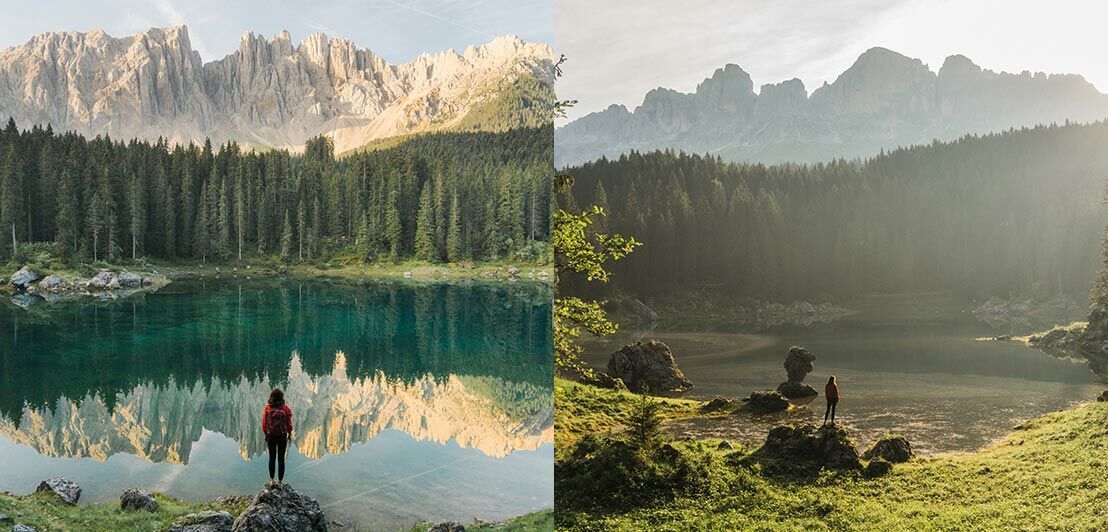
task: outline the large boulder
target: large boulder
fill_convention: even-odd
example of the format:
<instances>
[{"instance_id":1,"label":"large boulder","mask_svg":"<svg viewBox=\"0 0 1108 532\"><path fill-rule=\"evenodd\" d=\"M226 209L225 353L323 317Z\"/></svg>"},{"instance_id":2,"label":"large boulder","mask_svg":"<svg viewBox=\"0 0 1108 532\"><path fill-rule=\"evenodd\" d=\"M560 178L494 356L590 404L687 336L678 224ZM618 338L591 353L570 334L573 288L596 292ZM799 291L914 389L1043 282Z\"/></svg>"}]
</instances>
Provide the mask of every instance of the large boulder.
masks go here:
<instances>
[{"instance_id":1,"label":"large boulder","mask_svg":"<svg viewBox=\"0 0 1108 532\"><path fill-rule=\"evenodd\" d=\"M89 288L100 289L110 289L113 285L118 286L118 281L115 273L107 270L101 270L91 278L88 280L87 285Z\"/></svg>"},{"instance_id":2,"label":"large boulder","mask_svg":"<svg viewBox=\"0 0 1108 532\"><path fill-rule=\"evenodd\" d=\"M777 392L790 399L814 398L818 393L814 388L809 385L799 382L786 381L780 384L777 388Z\"/></svg>"},{"instance_id":3,"label":"large boulder","mask_svg":"<svg viewBox=\"0 0 1108 532\"><path fill-rule=\"evenodd\" d=\"M779 392L770 390L753 391L747 400L751 406L759 410L773 412L787 410L790 405L789 400Z\"/></svg>"},{"instance_id":4,"label":"large boulder","mask_svg":"<svg viewBox=\"0 0 1108 532\"><path fill-rule=\"evenodd\" d=\"M21 290L25 290L31 286L40 279L41 275L25 266L11 275L9 280L10 284Z\"/></svg>"},{"instance_id":5,"label":"large boulder","mask_svg":"<svg viewBox=\"0 0 1108 532\"><path fill-rule=\"evenodd\" d=\"M678 367L670 349L665 343L655 340L627 345L612 354L607 367L609 375L622 380L629 390L638 393L646 391L653 392L668 392L685 391L693 386Z\"/></svg>"},{"instance_id":6,"label":"large boulder","mask_svg":"<svg viewBox=\"0 0 1108 532\"><path fill-rule=\"evenodd\" d=\"M42 291L51 292L57 291L63 289L65 284L64 280L60 277L56 275L48 275L38 283L38 290Z\"/></svg>"},{"instance_id":7,"label":"large boulder","mask_svg":"<svg viewBox=\"0 0 1108 532\"><path fill-rule=\"evenodd\" d=\"M808 349L798 346L791 346L788 351L784 364L787 374L787 380L778 386L777 391L786 397L792 399L815 397L818 392L810 386L802 383L806 376L815 368L813 363L816 358Z\"/></svg>"},{"instance_id":8,"label":"large boulder","mask_svg":"<svg viewBox=\"0 0 1108 532\"><path fill-rule=\"evenodd\" d=\"M143 280L140 275L130 272L121 272L117 277L117 281L120 288L136 288L142 286Z\"/></svg>"},{"instance_id":9,"label":"large boulder","mask_svg":"<svg viewBox=\"0 0 1108 532\"><path fill-rule=\"evenodd\" d=\"M207 510L197 513L189 514L177 519L174 523L168 530L168 532L231 532L234 520L230 513L223 511L217 511Z\"/></svg>"},{"instance_id":10,"label":"large boulder","mask_svg":"<svg viewBox=\"0 0 1108 532\"><path fill-rule=\"evenodd\" d=\"M81 495L81 489L75 482L63 477L54 477L42 481L35 492L46 492L56 494L64 504L76 505Z\"/></svg>"},{"instance_id":11,"label":"large boulder","mask_svg":"<svg viewBox=\"0 0 1108 532\"><path fill-rule=\"evenodd\" d=\"M120 497L120 508L123 510L144 510L152 512L158 511L159 505L157 501L147 492L137 489L125 489Z\"/></svg>"},{"instance_id":12,"label":"large boulder","mask_svg":"<svg viewBox=\"0 0 1108 532\"><path fill-rule=\"evenodd\" d=\"M769 431L764 445L758 452L760 456L771 458L786 466L798 468L861 469L861 464L858 452L845 429L836 425L826 425L818 428L810 424L796 426L778 426Z\"/></svg>"},{"instance_id":13,"label":"large boulder","mask_svg":"<svg viewBox=\"0 0 1108 532\"><path fill-rule=\"evenodd\" d=\"M863 458L870 460L881 459L891 463L900 463L905 462L914 456L910 443L907 439L902 436L890 436L882 438L878 441L868 450L864 453Z\"/></svg>"},{"instance_id":14,"label":"large boulder","mask_svg":"<svg viewBox=\"0 0 1108 532\"><path fill-rule=\"evenodd\" d=\"M1104 402L1108 401L1108 390L1105 390L1097 399L1098 402Z\"/></svg>"},{"instance_id":15,"label":"large boulder","mask_svg":"<svg viewBox=\"0 0 1108 532\"><path fill-rule=\"evenodd\" d=\"M314 499L296 491L287 483L279 484L271 482L255 496L253 504L234 520L232 531L252 532L293 530L307 532L327 531L327 524L324 514L318 502Z\"/></svg>"}]
</instances>

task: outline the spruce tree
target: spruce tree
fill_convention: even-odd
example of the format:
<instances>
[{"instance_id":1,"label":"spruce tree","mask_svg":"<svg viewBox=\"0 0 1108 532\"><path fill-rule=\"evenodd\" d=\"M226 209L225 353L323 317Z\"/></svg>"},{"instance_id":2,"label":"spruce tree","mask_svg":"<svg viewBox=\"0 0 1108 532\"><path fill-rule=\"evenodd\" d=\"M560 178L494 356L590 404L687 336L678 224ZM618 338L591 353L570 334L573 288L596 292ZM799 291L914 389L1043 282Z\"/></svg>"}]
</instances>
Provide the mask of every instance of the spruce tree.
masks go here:
<instances>
[{"instance_id":1,"label":"spruce tree","mask_svg":"<svg viewBox=\"0 0 1108 532\"><path fill-rule=\"evenodd\" d=\"M430 181L424 185L420 198L419 209L417 215L417 224L415 240L415 253L417 259L430 262L435 260L435 215Z\"/></svg>"}]
</instances>

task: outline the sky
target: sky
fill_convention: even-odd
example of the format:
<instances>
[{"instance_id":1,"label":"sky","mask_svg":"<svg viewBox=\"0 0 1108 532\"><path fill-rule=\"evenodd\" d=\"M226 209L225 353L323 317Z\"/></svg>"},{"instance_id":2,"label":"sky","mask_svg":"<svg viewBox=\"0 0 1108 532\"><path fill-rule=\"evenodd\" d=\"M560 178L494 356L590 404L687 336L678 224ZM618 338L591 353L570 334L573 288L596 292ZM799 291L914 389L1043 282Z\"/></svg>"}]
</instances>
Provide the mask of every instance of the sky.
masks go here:
<instances>
[{"instance_id":1,"label":"sky","mask_svg":"<svg viewBox=\"0 0 1108 532\"><path fill-rule=\"evenodd\" d=\"M205 62L222 58L238 48L241 36L248 30L269 37L286 28L295 42L312 33L320 32L352 39L359 48L368 48L392 63L406 62L424 52L438 52L452 48L459 52L469 45L482 44L499 35L514 34L527 41L551 43L553 38L553 0L166 0L38 0L5 6L0 21L0 49L22 43L39 33L54 31L88 31L98 27L113 36L131 35L153 26L188 25L191 43Z\"/></svg>"},{"instance_id":2,"label":"sky","mask_svg":"<svg viewBox=\"0 0 1108 532\"><path fill-rule=\"evenodd\" d=\"M572 119L617 103L635 109L649 90L661 86L688 93L725 63L736 63L752 76L756 92L761 85L799 77L810 92L825 82L832 82L866 50L878 45L921 60L936 72L948 56L961 53L985 69L1012 72L1080 73L1102 92L1108 91L1108 33L1104 27L1108 14L1108 3L1092 0L819 0L609 0L555 0L554 51L567 57L557 88L559 98L579 100L567 115Z\"/></svg>"}]
</instances>

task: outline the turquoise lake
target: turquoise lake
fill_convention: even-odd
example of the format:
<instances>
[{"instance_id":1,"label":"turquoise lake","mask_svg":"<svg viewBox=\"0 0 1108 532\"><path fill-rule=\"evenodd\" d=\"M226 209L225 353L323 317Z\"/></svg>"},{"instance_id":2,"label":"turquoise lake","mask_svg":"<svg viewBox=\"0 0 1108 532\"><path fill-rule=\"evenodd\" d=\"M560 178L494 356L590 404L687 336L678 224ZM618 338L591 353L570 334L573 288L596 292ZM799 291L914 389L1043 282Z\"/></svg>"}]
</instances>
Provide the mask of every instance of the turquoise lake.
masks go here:
<instances>
[{"instance_id":1,"label":"turquoise lake","mask_svg":"<svg viewBox=\"0 0 1108 532\"><path fill-rule=\"evenodd\" d=\"M271 387L283 386L297 425L289 453L286 481L317 498L329 516L353 530L396 530L422 520L498 520L553 506L553 437L551 288L531 283L420 284L389 282L340 283L279 280L208 279L176 281L156 292L123 300L38 302L26 308L0 300L0 489L19 494L31 492L42 478L63 474L83 487L82 502L116 500L123 489L136 486L194 501L258 491L268 477L260 414Z\"/></svg>"}]
</instances>

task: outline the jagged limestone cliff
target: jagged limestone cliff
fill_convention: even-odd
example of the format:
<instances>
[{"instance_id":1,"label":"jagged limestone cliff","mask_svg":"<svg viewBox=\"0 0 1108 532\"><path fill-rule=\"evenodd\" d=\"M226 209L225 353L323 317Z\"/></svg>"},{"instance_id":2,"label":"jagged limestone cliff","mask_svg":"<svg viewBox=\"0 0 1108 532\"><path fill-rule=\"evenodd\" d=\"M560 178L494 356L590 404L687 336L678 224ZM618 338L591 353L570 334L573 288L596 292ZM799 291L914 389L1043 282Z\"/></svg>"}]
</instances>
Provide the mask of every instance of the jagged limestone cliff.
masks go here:
<instances>
[{"instance_id":1,"label":"jagged limestone cliff","mask_svg":"<svg viewBox=\"0 0 1108 532\"><path fill-rule=\"evenodd\" d=\"M74 130L88 136L106 134L118 139L166 139L172 142L200 141L209 137L216 144L232 140L249 145L296 149L312 136L323 134L334 137L337 151L342 152L385 137L447 129L462 123L470 110L499 99L517 78L535 79L548 88L551 80L552 51L547 45L524 42L513 36L504 36L457 53L453 51L421 55L407 64L391 65L371 51L357 48L352 41L316 33L294 45L287 31L268 39L249 32L242 37L238 51L207 64L191 46L187 26L148 29L138 35L116 38L99 31L40 34L21 45L0 51L0 113L11 116L23 127L51 125L55 130Z\"/></svg>"}]
</instances>

